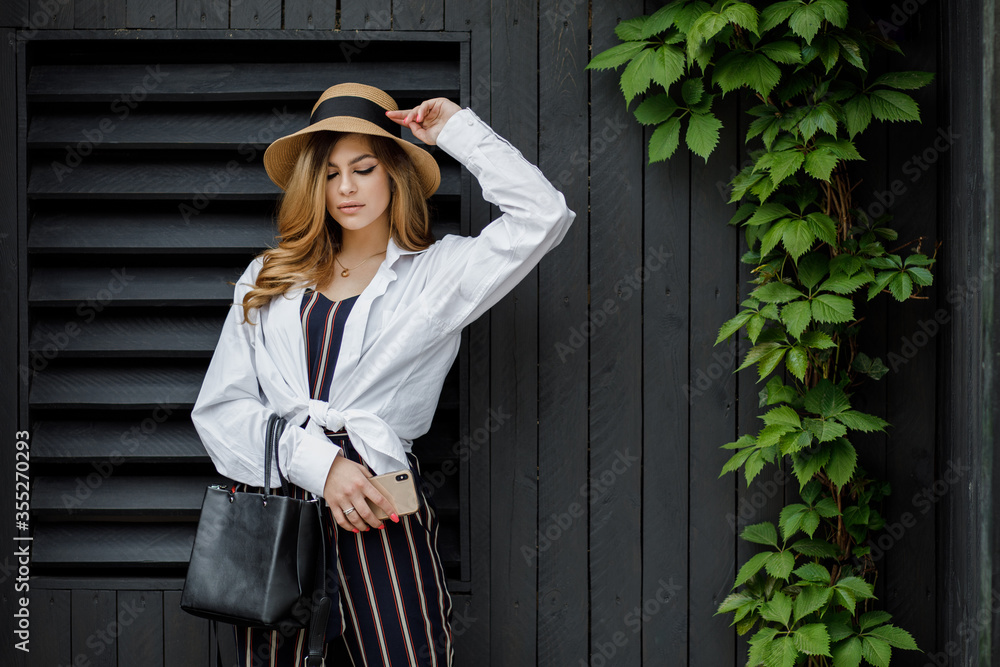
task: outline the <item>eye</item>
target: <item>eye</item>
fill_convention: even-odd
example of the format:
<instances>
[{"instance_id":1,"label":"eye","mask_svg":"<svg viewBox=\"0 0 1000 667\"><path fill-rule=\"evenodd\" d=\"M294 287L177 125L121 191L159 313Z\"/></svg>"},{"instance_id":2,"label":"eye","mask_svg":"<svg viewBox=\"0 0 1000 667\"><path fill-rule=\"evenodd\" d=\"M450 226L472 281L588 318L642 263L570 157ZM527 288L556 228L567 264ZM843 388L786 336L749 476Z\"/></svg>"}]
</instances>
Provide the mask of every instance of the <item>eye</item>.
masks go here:
<instances>
[{"instance_id":1,"label":"eye","mask_svg":"<svg viewBox=\"0 0 1000 667\"><path fill-rule=\"evenodd\" d=\"M373 166L365 170L358 170L354 173L365 175L372 173L375 168L374 164ZM332 178L338 174L335 173L326 175L328 180Z\"/></svg>"}]
</instances>

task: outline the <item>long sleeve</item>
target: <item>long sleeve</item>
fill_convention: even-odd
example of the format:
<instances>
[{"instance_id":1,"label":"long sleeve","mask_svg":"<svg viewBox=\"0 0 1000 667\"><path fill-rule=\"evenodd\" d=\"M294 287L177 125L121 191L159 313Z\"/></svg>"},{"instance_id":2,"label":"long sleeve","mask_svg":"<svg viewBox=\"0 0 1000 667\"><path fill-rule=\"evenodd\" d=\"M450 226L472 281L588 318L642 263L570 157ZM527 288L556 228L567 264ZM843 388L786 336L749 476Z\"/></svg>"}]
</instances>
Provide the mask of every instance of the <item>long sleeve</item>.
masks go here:
<instances>
[{"instance_id":1,"label":"long sleeve","mask_svg":"<svg viewBox=\"0 0 1000 667\"><path fill-rule=\"evenodd\" d=\"M547 252L561 242L577 214L567 207L564 195L549 182L540 170L475 114L470 107L454 113L437 137L437 145L467 168L479 181L485 199L501 209L502 215L491 223L476 237L449 235L440 240L432 250L433 276L424 294L431 320L442 332L455 333L478 318L514 288L538 263Z\"/></svg>"},{"instance_id":2,"label":"long sleeve","mask_svg":"<svg viewBox=\"0 0 1000 667\"><path fill-rule=\"evenodd\" d=\"M263 403L254 352L255 338L252 327L261 327L258 311L250 312L256 324L242 322L242 298L252 286L261 261L255 260L238 280L232 304L225 320L219 340L191 414L192 421L218 472L231 479L256 486L264 485L264 441L266 424L272 409ZM320 438L289 422L279 442L279 457L287 480L322 497L328 470L341 449L326 438ZM280 485L277 467L272 464L271 487Z\"/></svg>"}]
</instances>

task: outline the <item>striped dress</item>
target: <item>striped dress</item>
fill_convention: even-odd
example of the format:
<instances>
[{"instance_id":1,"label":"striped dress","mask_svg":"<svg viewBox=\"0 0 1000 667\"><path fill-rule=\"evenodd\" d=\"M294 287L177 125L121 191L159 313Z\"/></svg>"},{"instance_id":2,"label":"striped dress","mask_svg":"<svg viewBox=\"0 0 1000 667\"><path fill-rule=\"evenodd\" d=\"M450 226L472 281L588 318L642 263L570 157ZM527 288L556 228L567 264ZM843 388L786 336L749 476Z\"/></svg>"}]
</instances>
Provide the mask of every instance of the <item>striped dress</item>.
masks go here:
<instances>
[{"instance_id":1,"label":"striped dress","mask_svg":"<svg viewBox=\"0 0 1000 667\"><path fill-rule=\"evenodd\" d=\"M417 513L401 517L399 523L384 521L384 528L356 533L339 528L328 509L327 573L338 572L340 589L333 601L326 636L324 667L452 667L454 651L451 623L452 603L437 548L438 524L435 505L421 490L422 506ZM311 398L327 400L346 320L356 300L356 296L333 302L319 292L308 290L302 296L300 311L307 353ZM304 663L306 651L306 630L301 630L284 637L281 632L237 626L234 630L239 667L301 667ZM345 432L325 431L352 461L363 462ZM418 490L422 489L418 459L413 453L407 453ZM296 497L309 498L308 492L292 484L289 489ZM261 488L238 484L239 489L261 492Z\"/></svg>"}]
</instances>

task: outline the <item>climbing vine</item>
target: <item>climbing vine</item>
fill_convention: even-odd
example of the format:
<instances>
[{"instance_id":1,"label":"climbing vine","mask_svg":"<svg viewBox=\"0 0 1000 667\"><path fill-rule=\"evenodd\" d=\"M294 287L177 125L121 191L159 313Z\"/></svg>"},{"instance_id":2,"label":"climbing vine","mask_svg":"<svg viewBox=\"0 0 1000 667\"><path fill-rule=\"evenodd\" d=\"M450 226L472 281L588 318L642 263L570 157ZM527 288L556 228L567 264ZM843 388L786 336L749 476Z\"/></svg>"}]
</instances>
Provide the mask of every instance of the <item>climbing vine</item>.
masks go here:
<instances>
[{"instance_id":1,"label":"climbing vine","mask_svg":"<svg viewBox=\"0 0 1000 667\"><path fill-rule=\"evenodd\" d=\"M888 371L882 361L856 349L861 320L855 315L855 303L885 296L904 302L932 284L933 257L922 252L922 238L900 243L888 213L872 219L853 202L849 163L863 159L854 141L876 122L920 121L917 102L906 92L929 84L932 73L908 71L868 74L875 49L902 50L870 25L851 23L845 0L759 2L675 0L652 14L623 21L615 29L621 43L594 56L586 68L604 71L626 65L619 79L627 105L641 98L633 113L638 122L654 127L648 147L649 163L670 159L683 140L689 150L707 161L718 142L722 122L711 109L718 98L735 91L749 95L748 164L731 180L731 203L739 205L728 224L742 228L749 250L741 260L753 267L752 289L735 317L721 325L716 345L743 331L752 345L736 371L756 369L759 382L767 381L761 394L761 428L722 446L733 453L721 473L742 471L749 485L767 464L786 464L799 484L799 501L782 507L777 521L745 526L740 537L765 548L741 565L731 592L715 613L731 614L739 634L750 633L748 665L857 667L863 661L878 667L889 665L893 649L918 649L910 633L892 624L888 612L870 609L876 573L868 536L886 523L876 509L890 488L861 469L852 436L887 429L888 422L852 408L852 390L866 377L877 381Z\"/></svg>"}]
</instances>

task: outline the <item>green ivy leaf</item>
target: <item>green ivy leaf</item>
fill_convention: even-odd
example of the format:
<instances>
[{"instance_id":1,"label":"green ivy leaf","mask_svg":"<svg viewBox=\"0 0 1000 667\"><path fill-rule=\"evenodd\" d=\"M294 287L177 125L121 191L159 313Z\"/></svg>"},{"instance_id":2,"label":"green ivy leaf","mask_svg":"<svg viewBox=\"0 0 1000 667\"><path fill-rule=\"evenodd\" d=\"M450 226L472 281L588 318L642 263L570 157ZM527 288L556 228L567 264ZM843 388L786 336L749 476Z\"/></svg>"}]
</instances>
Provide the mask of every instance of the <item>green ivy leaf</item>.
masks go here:
<instances>
[{"instance_id":1,"label":"green ivy leaf","mask_svg":"<svg viewBox=\"0 0 1000 667\"><path fill-rule=\"evenodd\" d=\"M862 273L852 276L848 276L841 274L830 278L820 285L819 290L833 292L840 294L849 294L870 281L870 277Z\"/></svg>"},{"instance_id":2,"label":"green ivy leaf","mask_svg":"<svg viewBox=\"0 0 1000 667\"><path fill-rule=\"evenodd\" d=\"M932 284L933 280L933 276L926 268L920 267L910 267L906 272L915 283L922 286L928 286Z\"/></svg>"},{"instance_id":3,"label":"green ivy leaf","mask_svg":"<svg viewBox=\"0 0 1000 667\"><path fill-rule=\"evenodd\" d=\"M682 85L682 97L688 105L695 105L700 102L704 93L704 85L702 79L698 78L688 78Z\"/></svg>"},{"instance_id":4,"label":"green ivy leaf","mask_svg":"<svg viewBox=\"0 0 1000 667\"><path fill-rule=\"evenodd\" d=\"M770 522L764 522L747 526L741 533L741 538L747 541L768 546L778 547L777 541L778 537L775 526Z\"/></svg>"},{"instance_id":5,"label":"green ivy leaf","mask_svg":"<svg viewBox=\"0 0 1000 667\"><path fill-rule=\"evenodd\" d=\"M645 98L636 108L633 113L636 118L641 124L648 125L658 125L671 117L679 108L675 101L667 94L659 94Z\"/></svg>"},{"instance_id":6,"label":"green ivy leaf","mask_svg":"<svg viewBox=\"0 0 1000 667\"><path fill-rule=\"evenodd\" d=\"M859 667L862 657L861 639L855 636L849 638L833 647L832 654L834 667Z\"/></svg>"},{"instance_id":7,"label":"green ivy leaf","mask_svg":"<svg viewBox=\"0 0 1000 667\"><path fill-rule=\"evenodd\" d=\"M680 118L674 117L668 119L655 130L651 136L649 149L650 157L650 163L662 161L667 159L672 156L679 144L680 127L681 123Z\"/></svg>"},{"instance_id":8,"label":"green ivy leaf","mask_svg":"<svg viewBox=\"0 0 1000 667\"><path fill-rule=\"evenodd\" d=\"M747 220L746 224L750 226L762 225L773 221L779 218L791 216L791 212L787 207L782 204L773 202L760 205L751 217Z\"/></svg>"},{"instance_id":9,"label":"green ivy leaf","mask_svg":"<svg viewBox=\"0 0 1000 667\"><path fill-rule=\"evenodd\" d=\"M775 578L787 580L794 566L794 555L790 552L786 551L784 552L772 553L765 566L766 571Z\"/></svg>"},{"instance_id":10,"label":"green ivy leaf","mask_svg":"<svg viewBox=\"0 0 1000 667\"><path fill-rule=\"evenodd\" d=\"M917 103L908 95L896 91L886 90L875 90L870 95L872 113L876 119L890 122L905 121L919 121L919 111Z\"/></svg>"},{"instance_id":11,"label":"green ivy leaf","mask_svg":"<svg viewBox=\"0 0 1000 667\"><path fill-rule=\"evenodd\" d=\"M805 296L800 291L791 286L779 281L772 281L760 286L751 292L751 295L758 300L768 303L781 303Z\"/></svg>"},{"instance_id":12,"label":"green ivy leaf","mask_svg":"<svg viewBox=\"0 0 1000 667\"><path fill-rule=\"evenodd\" d=\"M788 19L789 26L794 33L801 36L808 45L818 32L823 18L823 13L822 9L814 4L800 4L798 8L794 11Z\"/></svg>"},{"instance_id":13,"label":"green ivy leaf","mask_svg":"<svg viewBox=\"0 0 1000 667\"><path fill-rule=\"evenodd\" d=\"M792 549L806 556L820 558L835 558L838 554L838 548L824 540L806 539L798 541L791 546Z\"/></svg>"},{"instance_id":14,"label":"green ivy leaf","mask_svg":"<svg viewBox=\"0 0 1000 667\"><path fill-rule=\"evenodd\" d=\"M706 160L719 141L719 131L723 126L722 122L711 114L691 114L686 135L686 142L691 151Z\"/></svg>"},{"instance_id":15,"label":"green ivy leaf","mask_svg":"<svg viewBox=\"0 0 1000 667\"><path fill-rule=\"evenodd\" d=\"M868 96L863 94L859 94L845 102L842 106L844 111L847 130L849 134L852 138L866 129L871 122L873 115L872 104Z\"/></svg>"},{"instance_id":16,"label":"green ivy leaf","mask_svg":"<svg viewBox=\"0 0 1000 667\"><path fill-rule=\"evenodd\" d=\"M901 90L909 90L921 88L931 83L934 77L933 72L915 71L900 71L887 73L880 76L870 85L875 86L885 86Z\"/></svg>"},{"instance_id":17,"label":"green ivy leaf","mask_svg":"<svg viewBox=\"0 0 1000 667\"><path fill-rule=\"evenodd\" d=\"M807 254L800 259L797 266L797 271L799 280L806 289L811 289L816 286L827 272L831 261L822 252L813 252Z\"/></svg>"},{"instance_id":18,"label":"green ivy leaf","mask_svg":"<svg viewBox=\"0 0 1000 667\"><path fill-rule=\"evenodd\" d=\"M830 579L830 574L826 567L817 563L806 563L795 570L795 574L805 581L816 582L829 583Z\"/></svg>"},{"instance_id":19,"label":"green ivy leaf","mask_svg":"<svg viewBox=\"0 0 1000 667\"><path fill-rule=\"evenodd\" d=\"M756 9L751 5L741 2L736 2L723 9L722 14L728 21L756 34L758 23L758 14Z\"/></svg>"},{"instance_id":20,"label":"green ivy leaf","mask_svg":"<svg viewBox=\"0 0 1000 667\"><path fill-rule=\"evenodd\" d=\"M765 6L761 11L758 27L759 35L775 27L788 19L801 4L798 0L787 0Z\"/></svg>"},{"instance_id":21,"label":"green ivy leaf","mask_svg":"<svg viewBox=\"0 0 1000 667\"><path fill-rule=\"evenodd\" d=\"M824 17L828 22L839 28L845 28L848 18L848 4L843 0L815 0L813 4L822 9Z\"/></svg>"},{"instance_id":22,"label":"green ivy leaf","mask_svg":"<svg viewBox=\"0 0 1000 667\"><path fill-rule=\"evenodd\" d=\"M781 320L789 334L797 338L799 338L811 321L811 307L809 302L805 300L797 300L786 304L782 307L780 312Z\"/></svg>"},{"instance_id":23,"label":"green ivy leaf","mask_svg":"<svg viewBox=\"0 0 1000 667\"><path fill-rule=\"evenodd\" d=\"M748 447L739 451L730 458L723 467L719 475L720 478L729 473L738 470L755 451L754 449Z\"/></svg>"},{"instance_id":24,"label":"green ivy leaf","mask_svg":"<svg viewBox=\"0 0 1000 667\"><path fill-rule=\"evenodd\" d=\"M755 311L749 310L744 310L723 324L720 330L714 345L717 345L724 340L728 338L739 330L755 313Z\"/></svg>"},{"instance_id":25,"label":"green ivy leaf","mask_svg":"<svg viewBox=\"0 0 1000 667\"><path fill-rule=\"evenodd\" d=\"M848 410L835 416L836 419L852 430L856 430L864 432L883 431L889 423L876 416L852 410Z\"/></svg>"},{"instance_id":26,"label":"green ivy leaf","mask_svg":"<svg viewBox=\"0 0 1000 667\"><path fill-rule=\"evenodd\" d=\"M859 352L851 364L852 368L876 380L884 376L889 370L879 358L872 359L865 354Z\"/></svg>"},{"instance_id":27,"label":"green ivy leaf","mask_svg":"<svg viewBox=\"0 0 1000 667\"><path fill-rule=\"evenodd\" d=\"M806 154L804 165L804 170L811 176L817 179L825 182L829 182L833 170L839 160L829 148L817 148Z\"/></svg>"},{"instance_id":28,"label":"green ivy leaf","mask_svg":"<svg viewBox=\"0 0 1000 667\"><path fill-rule=\"evenodd\" d=\"M644 16L638 17L622 21L615 26L614 31L617 37L623 41L633 41L642 39L642 28L648 17Z\"/></svg>"},{"instance_id":29,"label":"green ivy leaf","mask_svg":"<svg viewBox=\"0 0 1000 667\"><path fill-rule=\"evenodd\" d=\"M614 69L625 63L630 61L634 58L648 46L652 45L652 42L646 41L631 42L631 41L610 48L598 54L586 65L585 69L603 70Z\"/></svg>"},{"instance_id":30,"label":"green ivy leaf","mask_svg":"<svg viewBox=\"0 0 1000 667\"><path fill-rule=\"evenodd\" d=\"M830 649L830 640L825 623L814 623L802 626L795 631L794 638L796 647L803 653L811 655L816 655L831 656ZM832 596L832 591L827 590Z\"/></svg>"},{"instance_id":31,"label":"green ivy leaf","mask_svg":"<svg viewBox=\"0 0 1000 667\"><path fill-rule=\"evenodd\" d=\"M771 59L782 64L797 64L801 63L801 49L797 43L789 40L781 40L761 45L760 44L757 48Z\"/></svg>"},{"instance_id":32,"label":"green ivy leaf","mask_svg":"<svg viewBox=\"0 0 1000 667\"><path fill-rule=\"evenodd\" d=\"M854 319L854 302L845 297L829 294L820 294L812 299L812 315L815 320L826 323L840 323L849 322Z\"/></svg>"},{"instance_id":33,"label":"green ivy leaf","mask_svg":"<svg viewBox=\"0 0 1000 667\"><path fill-rule=\"evenodd\" d=\"M850 402L844 391L824 377L815 386L806 393L804 400L804 407L811 412L818 414L826 419L850 409Z\"/></svg>"},{"instance_id":34,"label":"green ivy leaf","mask_svg":"<svg viewBox=\"0 0 1000 667\"><path fill-rule=\"evenodd\" d=\"M767 561L774 552L762 552L751 557L741 568L734 583L733 588L740 586L762 569Z\"/></svg>"},{"instance_id":35,"label":"green ivy leaf","mask_svg":"<svg viewBox=\"0 0 1000 667\"><path fill-rule=\"evenodd\" d=\"M894 274L888 285L891 294L900 302L904 301L912 295L913 287L913 281L905 271Z\"/></svg>"},{"instance_id":36,"label":"green ivy leaf","mask_svg":"<svg viewBox=\"0 0 1000 667\"><path fill-rule=\"evenodd\" d=\"M642 39L646 39L672 28L675 20L683 6L683 2L671 2L650 15L644 24L640 35Z\"/></svg>"},{"instance_id":37,"label":"green ivy leaf","mask_svg":"<svg viewBox=\"0 0 1000 667\"><path fill-rule=\"evenodd\" d=\"M655 49L650 71L652 79L666 90L683 75L686 63L684 53L677 47L670 45L665 45Z\"/></svg>"},{"instance_id":38,"label":"green ivy leaf","mask_svg":"<svg viewBox=\"0 0 1000 667\"><path fill-rule=\"evenodd\" d=\"M805 376L808 366L808 354L804 348L796 345L790 348L787 353L785 361L786 366L793 376L801 381L805 382Z\"/></svg>"},{"instance_id":39,"label":"green ivy leaf","mask_svg":"<svg viewBox=\"0 0 1000 667\"><path fill-rule=\"evenodd\" d=\"M841 437L846 434L846 427L838 422L820 419L807 418L803 420L803 426L816 436L818 442L829 442Z\"/></svg>"},{"instance_id":40,"label":"green ivy leaf","mask_svg":"<svg viewBox=\"0 0 1000 667\"><path fill-rule=\"evenodd\" d=\"M812 330L814 331L805 332L799 336L799 343L805 347L819 349L827 349L836 347L836 344L828 334L820 331Z\"/></svg>"},{"instance_id":41,"label":"green ivy leaf","mask_svg":"<svg viewBox=\"0 0 1000 667\"><path fill-rule=\"evenodd\" d=\"M868 635L882 640L891 646L898 648L910 650L919 650L911 634L905 630L892 625L881 625L868 631Z\"/></svg>"},{"instance_id":42,"label":"green ivy leaf","mask_svg":"<svg viewBox=\"0 0 1000 667\"><path fill-rule=\"evenodd\" d=\"M885 623L891 619L891 615L887 612L880 610L868 612L861 615L858 620L860 629L862 632L871 627Z\"/></svg>"},{"instance_id":43,"label":"green ivy leaf","mask_svg":"<svg viewBox=\"0 0 1000 667\"><path fill-rule=\"evenodd\" d=\"M621 76L620 83L620 88L626 99L626 105L630 104L635 97L645 92L653 79L654 71L657 67L656 56L654 49L646 49L639 53L626 67Z\"/></svg>"},{"instance_id":44,"label":"green ivy leaf","mask_svg":"<svg viewBox=\"0 0 1000 667\"><path fill-rule=\"evenodd\" d=\"M810 224L807 220L799 219L800 220L790 219L786 225L782 234L782 242L785 248L795 262L812 247L816 239L815 235Z\"/></svg>"},{"instance_id":45,"label":"green ivy leaf","mask_svg":"<svg viewBox=\"0 0 1000 667\"><path fill-rule=\"evenodd\" d=\"M854 474L857 461L857 454L854 446L843 438L839 438L830 445L830 460L825 467L826 472L831 481L839 488L843 488Z\"/></svg>"},{"instance_id":46,"label":"green ivy leaf","mask_svg":"<svg viewBox=\"0 0 1000 667\"><path fill-rule=\"evenodd\" d=\"M862 655L865 660L875 667L889 667L891 656L891 648L888 643L878 638L866 637L861 637L862 645Z\"/></svg>"},{"instance_id":47,"label":"green ivy leaf","mask_svg":"<svg viewBox=\"0 0 1000 667\"><path fill-rule=\"evenodd\" d=\"M856 68L866 72L866 68L862 59L860 47L856 41L838 32L835 36L841 46L841 53L850 64Z\"/></svg>"},{"instance_id":48,"label":"green ivy leaf","mask_svg":"<svg viewBox=\"0 0 1000 667\"><path fill-rule=\"evenodd\" d=\"M789 426L797 428L801 428L801 421L794 409L787 405L783 405L774 408L766 413L761 417L765 424L770 425L777 424Z\"/></svg>"},{"instance_id":49,"label":"green ivy leaf","mask_svg":"<svg viewBox=\"0 0 1000 667\"><path fill-rule=\"evenodd\" d=\"M761 616L767 620L785 626L789 624L792 608L792 600L779 589L769 601L762 605L761 610Z\"/></svg>"},{"instance_id":50,"label":"green ivy leaf","mask_svg":"<svg viewBox=\"0 0 1000 667\"><path fill-rule=\"evenodd\" d=\"M836 245L836 222L828 215L818 212L811 212L804 217L810 224L812 230L820 240L829 245Z\"/></svg>"},{"instance_id":51,"label":"green ivy leaf","mask_svg":"<svg viewBox=\"0 0 1000 667\"><path fill-rule=\"evenodd\" d=\"M693 25L697 19L711 8L707 2L702 1L686 3L678 13L675 24L680 31L686 33L691 32Z\"/></svg>"}]
</instances>

